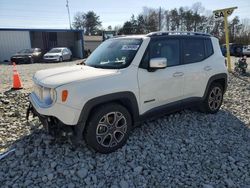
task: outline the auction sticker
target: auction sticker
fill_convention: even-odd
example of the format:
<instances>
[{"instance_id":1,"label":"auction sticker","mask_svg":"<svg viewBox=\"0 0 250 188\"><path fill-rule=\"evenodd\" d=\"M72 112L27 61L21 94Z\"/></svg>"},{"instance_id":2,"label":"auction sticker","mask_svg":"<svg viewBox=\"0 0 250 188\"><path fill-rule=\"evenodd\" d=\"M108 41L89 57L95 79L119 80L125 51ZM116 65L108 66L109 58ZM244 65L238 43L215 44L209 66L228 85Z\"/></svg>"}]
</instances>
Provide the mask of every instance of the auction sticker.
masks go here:
<instances>
[{"instance_id":1,"label":"auction sticker","mask_svg":"<svg viewBox=\"0 0 250 188\"><path fill-rule=\"evenodd\" d=\"M123 45L121 49L122 50L138 50L139 46L140 45Z\"/></svg>"}]
</instances>

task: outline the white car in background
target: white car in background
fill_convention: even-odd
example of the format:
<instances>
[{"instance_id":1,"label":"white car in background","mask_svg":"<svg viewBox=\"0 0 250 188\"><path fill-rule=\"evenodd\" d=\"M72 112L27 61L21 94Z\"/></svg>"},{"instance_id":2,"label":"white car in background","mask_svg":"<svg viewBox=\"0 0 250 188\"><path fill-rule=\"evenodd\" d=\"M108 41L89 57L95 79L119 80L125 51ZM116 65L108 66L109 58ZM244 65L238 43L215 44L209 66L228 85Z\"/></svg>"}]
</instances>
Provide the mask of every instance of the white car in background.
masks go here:
<instances>
[{"instance_id":1,"label":"white car in background","mask_svg":"<svg viewBox=\"0 0 250 188\"><path fill-rule=\"evenodd\" d=\"M50 61L54 61L61 62L67 60L71 60L72 56L72 52L67 48L65 47L61 47L63 48L53 48L43 56L43 58L46 62Z\"/></svg>"},{"instance_id":2,"label":"white car in background","mask_svg":"<svg viewBox=\"0 0 250 188\"><path fill-rule=\"evenodd\" d=\"M243 46L243 55L250 56L250 45L245 45L247 46Z\"/></svg>"}]
</instances>

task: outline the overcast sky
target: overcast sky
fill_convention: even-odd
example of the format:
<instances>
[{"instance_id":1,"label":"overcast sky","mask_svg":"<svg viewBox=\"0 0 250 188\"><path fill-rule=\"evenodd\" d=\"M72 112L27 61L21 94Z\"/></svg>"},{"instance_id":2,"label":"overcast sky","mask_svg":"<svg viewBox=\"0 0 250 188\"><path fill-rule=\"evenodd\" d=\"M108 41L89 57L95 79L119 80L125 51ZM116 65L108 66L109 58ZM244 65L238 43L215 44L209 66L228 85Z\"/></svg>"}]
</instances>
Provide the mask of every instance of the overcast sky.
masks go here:
<instances>
[{"instance_id":1,"label":"overcast sky","mask_svg":"<svg viewBox=\"0 0 250 188\"><path fill-rule=\"evenodd\" d=\"M0 28L69 28L68 16L66 6L66 0L0 0ZM71 19L73 22L73 17L76 12L81 11L85 12L92 10L99 15L103 26L105 28L110 25L114 26L117 25L121 25L127 20L129 20L132 14L138 15L142 11L142 7L148 7L157 8L161 7L167 9L179 8L181 6L190 6L194 3L199 2L196 0L127 0L93 0L89 1L85 0L69 0ZM202 0L201 3L207 10L212 10L230 7L234 6L238 6L238 9L233 13L232 17L237 15L241 18L250 18L250 0Z\"/></svg>"}]
</instances>

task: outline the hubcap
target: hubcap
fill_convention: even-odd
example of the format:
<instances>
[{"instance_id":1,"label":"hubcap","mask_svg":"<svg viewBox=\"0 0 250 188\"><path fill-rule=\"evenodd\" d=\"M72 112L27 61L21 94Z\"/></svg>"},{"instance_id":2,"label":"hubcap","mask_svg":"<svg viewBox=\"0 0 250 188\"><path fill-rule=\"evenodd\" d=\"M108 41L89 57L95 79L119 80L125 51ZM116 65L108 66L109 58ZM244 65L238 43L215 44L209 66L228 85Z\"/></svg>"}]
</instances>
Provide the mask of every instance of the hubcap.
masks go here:
<instances>
[{"instance_id":1,"label":"hubcap","mask_svg":"<svg viewBox=\"0 0 250 188\"><path fill-rule=\"evenodd\" d=\"M222 90L218 87L214 87L210 93L208 100L208 104L210 109L214 111L218 109L220 107L222 100Z\"/></svg>"},{"instance_id":2,"label":"hubcap","mask_svg":"<svg viewBox=\"0 0 250 188\"><path fill-rule=\"evenodd\" d=\"M118 112L112 112L108 113L101 118L98 124L96 131L96 138L99 144L105 147L113 147L120 143L124 137L127 131L127 124L126 119L122 113Z\"/></svg>"}]
</instances>

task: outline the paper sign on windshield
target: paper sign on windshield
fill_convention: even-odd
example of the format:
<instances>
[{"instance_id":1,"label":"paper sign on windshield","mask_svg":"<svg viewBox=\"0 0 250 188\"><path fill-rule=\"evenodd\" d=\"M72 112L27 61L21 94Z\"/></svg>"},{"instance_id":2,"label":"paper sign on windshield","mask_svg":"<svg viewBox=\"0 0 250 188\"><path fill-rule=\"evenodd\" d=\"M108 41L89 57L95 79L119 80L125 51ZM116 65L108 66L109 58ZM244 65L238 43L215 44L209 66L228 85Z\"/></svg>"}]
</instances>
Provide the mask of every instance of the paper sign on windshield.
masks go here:
<instances>
[{"instance_id":1,"label":"paper sign on windshield","mask_svg":"<svg viewBox=\"0 0 250 188\"><path fill-rule=\"evenodd\" d=\"M122 50L138 50L139 46L140 45L123 45L121 49Z\"/></svg>"}]
</instances>

